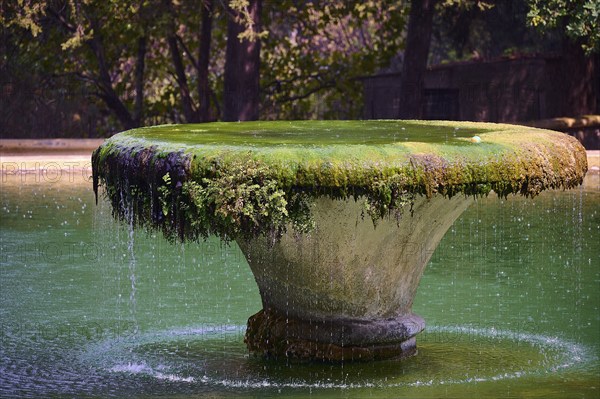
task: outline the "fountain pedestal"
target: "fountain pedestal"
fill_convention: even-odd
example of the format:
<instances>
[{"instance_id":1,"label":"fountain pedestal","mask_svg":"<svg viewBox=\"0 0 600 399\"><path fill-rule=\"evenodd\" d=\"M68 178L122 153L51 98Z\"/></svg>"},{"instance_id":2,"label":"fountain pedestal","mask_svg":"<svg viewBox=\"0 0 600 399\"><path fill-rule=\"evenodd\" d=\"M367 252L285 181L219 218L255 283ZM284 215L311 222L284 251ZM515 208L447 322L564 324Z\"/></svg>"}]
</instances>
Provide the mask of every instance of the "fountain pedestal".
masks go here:
<instances>
[{"instance_id":1,"label":"fountain pedestal","mask_svg":"<svg viewBox=\"0 0 600 399\"><path fill-rule=\"evenodd\" d=\"M309 234L299 235L291 231L275 242L263 236L248 240L237 240L255 276L263 302L263 310L249 318L245 341L251 352L267 356L331 361L366 360L407 357L416 353L416 336L425 326L423 319L411 312L413 300L425 267L445 232L473 199L459 194L451 199L435 196L429 199L417 196L411 210L406 209L400 219L390 218L382 220L375 226L369 217L362 218L362 201L317 198L312 210L316 228Z\"/></svg>"}]
</instances>

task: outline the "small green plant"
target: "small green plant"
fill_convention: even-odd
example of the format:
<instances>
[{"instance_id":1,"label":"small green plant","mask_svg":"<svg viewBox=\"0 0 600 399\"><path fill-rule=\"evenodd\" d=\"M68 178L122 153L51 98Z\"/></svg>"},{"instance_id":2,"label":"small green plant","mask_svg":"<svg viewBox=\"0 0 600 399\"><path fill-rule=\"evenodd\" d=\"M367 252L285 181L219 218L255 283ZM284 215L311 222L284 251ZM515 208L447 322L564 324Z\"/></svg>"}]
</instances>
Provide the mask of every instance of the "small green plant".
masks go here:
<instances>
[{"instance_id":1,"label":"small green plant","mask_svg":"<svg viewBox=\"0 0 600 399\"><path fill-rule=\"evenodd\" d=\"M267 167L256 161L247 161L233 164L225 171L218 171L214 178L202 178L198 180L189 180L183 184L180 200L180 208L184 213L184 219L189 221L191 229L201 236L216 234L225 239L231 239L237 237L249 237L267 233L280 235L291 225L296 231L309 232L313 224L309 215L308 196L298 193L286 193L278 180L271 176Z\"/></svg>"},{"instance_id":2,"label":"small green plant","mask_svg":"<svg viewBox=\"0 0 600 399\"><path fill-rule=\"evenodd\" d=\"M158 189L159 196L158 196L161 206L163 215L168 217L169 213L170 200L169 202L171 182L170 174L167 172L162 178L164 185L159 186Z\"/></svg>"},{"instance_id":3,"label":"small green plant","mask_svg":"<svg viewBox=\"0 0 600 399\"><path fill-rule=\"evenodd\" d=\"M363 209L363 216L365 212L372 220L375 226L379 220L389 216L394 216L398 222L409 204L411 207L414 202L415 194L407 191L405 184L398 174L384 181L376 181L371 186L369 194L364 202Z\"/></svg>"}]
</instances>

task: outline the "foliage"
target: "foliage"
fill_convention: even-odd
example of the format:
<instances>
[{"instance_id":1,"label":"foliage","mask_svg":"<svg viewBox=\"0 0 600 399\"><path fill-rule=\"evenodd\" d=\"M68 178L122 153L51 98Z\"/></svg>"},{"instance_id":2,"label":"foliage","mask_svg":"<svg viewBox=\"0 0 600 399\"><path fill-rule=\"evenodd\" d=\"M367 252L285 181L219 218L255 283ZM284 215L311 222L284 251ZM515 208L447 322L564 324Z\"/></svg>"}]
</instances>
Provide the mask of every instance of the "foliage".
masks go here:
<instances>
[{"instance_id":1,"label":"foliage","mask_svg":"<svg viewBox=\"0 0 600 399\"><path fill-rule=\"evenodd\" d=\"M269 175L269 168L261 163L251 161L235 163L224 173L219 173L213 178L201 178L200 181L190 180L184 183L182 189L182 197L190 200L181 203L187 219L191 221L191 227L193 231L207 232L200 235L220 234L223 238L260 235L266 233L279 235L285 231L288 224L292 224L297 231L309 231L312 227L312 219L298 217L307 214L307 196L297 193L284 191L281 182Z\"/></svg>"},{"instance_id":2,"label":"foliage","mask_svg":"<svg viewBox=\"0 0 600 399\"><path fill-rule=\"evenodd\" d=\"M397 174L383 181L374 181L368 191L369 195L363 204L363 210L371 219L375 226L382 216L392 215L398 220L402 217L405 212L405 208L409 205L411 212L416 193L408 191L409 183L405 177Z\"/></svg>"},{"instance_id":3,"label":"foliage","mask_svg":"<svg viewBox=\"0 0 600 399\"><path fill-rule=\"evenodd\" d=\"M440 3L435 16L434 30L430 55L430 64L438 64L446 62L487 59L531 53L557 52L560 48L556 35L543 35L537 30L527 24L528 3L524 0L514 1L481 2L456 0L448 0Z\"/></svg>"},{"instance_id":4,"label":"foliage","mask_svg":"<svg viewBox=\"0 0 600 399\"><path fill-rule=\"evenodd\" d=\"M173 27L185 56L183 65L192 85L195 84L195 60L193 50L198 44L199 38L195 28L199 23L198 1L188 0L172 2L168 0L147 0L141 1L119 0L44 0L32 2L25 0L10 0L3 5L2 23L8 39L15 48L15 56L7 62L14 62L28 54L35 55L36 64L41 65L41 72L50 79L65 78L84 85L91 101L97 103L104 102L103 108L110 110L113 116L113 125L122 124L118 129L133 127L126 124L128 117L132 125L175 122L183 120L177 81L174 76L172 62L166 40ZM224 53L224 34L215 37L216 46L215 57L210 59L209 80L217 87L222 69ZM213 14L216 21L212 28L218 33L224 32L223 11L216 9ZM136 73L140 59L146 64L138 80ZM139 43L143 39L146 44L144 53L139 51ZM140 100L137 88L138 82L142 90ZM12 75L7 79L17 79Z\"/></svg>"},{"instance_id":5,"label":"foliage","mask_svg":"<svg viewBox=\"0 0 600 399\"><path fill-rule=\"evenodd\" d=\"M42 73L51 78L61 76L84 85L91 101L111 111L114 126L119 123L125 127L150 124L187 121L182 108L181 84L194 88L198 80L196 75L197 61L194 49L198 48L201 2L192 0L38 0L8 0L2 4L2 24L9 33L8 40L17 44L18 54L36 54L37 63L43 62ZM239 35L239 40L261 40L263 118L347 118L359 116L361 104L361 76L368 75L387 65L389 61L402 47L404 41L402 32L406 22L406 2L399 0L340 1L320 0L301 2L290 0L270 3L263 13L263 30L255 32L254 22L247 11L248 0L233 0L226 2L215 1L209 75L213 113L217 118L223 95L226 20L233 14L246 29ZM182 56L184 80L177 79L168 40L174 34ZM198 93L189 89L191 105L199 104ZM135 75L141 61L145 62L141 76ZM145 45L144 53L139 51L142 41Z\"/></svg>"},{"instance_id":6,"label":"foliage","mask_svg":"<svg viewBox=\"0 0 600 399\"><path fill-rule=\"evenodd\" d=\"M41 15L43 15L46 5L46 1L26 0L19 0L16 2L10 2L2 3L0 17L0 25L6 26L8 28L15 26L22 28L31 33L32 37L36 37L41 33L42 28L38 21Z\"/></svg>"},{"instance_id":7,"label":"foliage","mask_svg":"<svg viewBox=\"0 0 600 399\"><path fill-rule=\"evenodd\" d=\"M531 25L545 31L554 28L563 29L568 37L575 41L580 42L583 49L589 54L600 50L600 2L596 0L528 0L530 8L528 15L528 20Z\"/></svg>"},{"instance_id":8,"label":"foliage","mask_svg":"<svg viewBox=\"0 0 600 399\"><path fill-rule=\"evenodd\" d=\"M263 39L268 36L268 31L262 29L259 33L255 28L255 22L253 19L251 14L248 9L249 5L249 0L230 0L229 4L229 8L235 12L236 12L236 21L246 29L238 35L238 39L241 40L255 41Z\"/></svg>"},{"instance_id":9,"label":"foliage","mask_svg":"<svg viewBox=\"0 0 600 399\"><path fill-rule=\"evenodd\" d=\"M4 81L26 83L14 87L21 88L38 85L53 88L66 87L88 97L83 109L98 109L93 118L107 133L136 126L190 121L190 113L198 112L201 96L196 88L200 86L199 58L201 14L207 0L5 0L0 5L0 23L3 27L1 48L4 54L0 68ZM261 118L266 119L346 119L360 117L362 104L362 78L387 67L404 46L409 2L405 0L322 0L269 2L263 10L261 28L258 32L248 10L249 0L214 1L208 78L211 105L209 121L219 119L223 97L227 19L234 15L245 28L238 40L259 40L261 44ZM539 36L525 22L544 30L563 29L567 35L580 41L588 52L598 49L600 41L600 3L593 0L527 0L494 2L481 0L439 0L437 9L431 60L437 62L475 57L490 57L522 51L540 51ZM172 54L179 54L181 63L178 68Z\"/></svg>"},{"instance_id":10,"label":"foliage","mask_svg":"<svg viewBox=\"0 0 600 399\"><path fill-rule=\"evenodd\" d=\"M343 119L360 117L362 89L360 77L369 75L388 65L393 56L397 54L404 44L403 32L407 17L406 2L395 0L345 1L320 0L303 2L286 0L279 3L279 7L270 10L266 16L269 32L263 43L262 69L263 115L265 119Z\"/></svg>"},{"instance_id":11,"label":"foliage","mask_svg":"<svg viewBox=\"0 0 600 399\"><path fill-rule=\"evenodd\" d=\"M443 8L455 8L463 10L467 10L476 9L483 11L488 10L494 7L494 2L487 1L481 0L443 0L438 4Z\"/></svg>"}]
</instances>

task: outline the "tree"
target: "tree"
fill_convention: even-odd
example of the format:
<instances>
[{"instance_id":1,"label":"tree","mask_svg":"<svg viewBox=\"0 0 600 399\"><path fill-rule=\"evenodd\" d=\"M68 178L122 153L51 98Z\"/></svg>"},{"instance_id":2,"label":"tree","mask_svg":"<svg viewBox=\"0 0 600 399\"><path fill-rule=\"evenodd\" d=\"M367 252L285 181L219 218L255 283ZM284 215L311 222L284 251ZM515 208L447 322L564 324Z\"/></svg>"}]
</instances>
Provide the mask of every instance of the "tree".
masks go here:
<instances>
[{"instance_id":1,"label":"tree","mask_svg":"<svg viewBox=\"0 0 600 399\"><path fill-rule=\"evenodd\" d=\"M164 7L168 12L166 21L167 29L167 34L166 41L167 41L174 71L174 74L179 90L181 104L184 117L186 122L194 122L196 119L196 112L189 87L186 71L179 47L180 38L177 33L178 26L177 21L177 16L173 5L172 0L163 0Z\"/></svg>"},{"instance_id":2,"label":"tree","mask_svg":"<svg viewBox=\"0 0 600 399\"><path fill-rule=\"evenodd\" d=\"M445 62L500 58L504 56L513 56L519 53L532 53L545 52L551 50L553 45L551 40L544 40L538 32L526 25L526 17L528 8L524 1L506 0L493 2L483 2L461 1L451 6L447 2L439 3L435 14L431 48L430 49L429 63L433 65Z\"/></svg>"},{"instance_id":3,"label":"tree","mask_svg":"<svg viewBox=\"0 0 600 399\"><path fill-rule=\"evenodd\" d=\"M600 3L596 1L582 0L555 0L551 1L529 0L514 1L507 0L491 3L461 0L444 0L437 11L434 37L437 39L434 44L436 59L464 60L474 56L478 58L488 59L503 56L513 56L517 53L551 54L561 56L552 61L547 70L556 74L551 83L564 94L557 108L569 116L596 112L595 82L594 77L596 69L592 53L598 49L600 32L593 28L599 24Z\"/></svg>"},{"instance_id":4,"label":"tree","mask_svg":"<svg viewBox=\"0 0 600 399\"><path fill-rule=\"evenodd\" d=\"M564 86L562 90L565 94L561 108L571 115L576 115L597 112L597 101L594 86L597 67L591 54L600 52L600 2L593 0L554 0L550 1L528 0L530 8L528 15L529 23L544 32L557 28L563 35L562 46L562 55L563 59L562 68L557 72L563 76L570 76L570 79L564 80Z\"/></svg>"},{"instance_id":5,"label":"tree","mask_svg":"<svg viewBox=\"0 0 600 399\"><path fill-rule=\"evenodd\" d=\"M224 101L223 121L240 121L257 120L259 116L260 62L261 11L262 7L262 0L243 1L231 2L227 27L227 44L225 66L223 103Z\"/></svg>"},{"instance_id":6,"label":"tree","mask_svg":"<svg viewBox=\"0 0 600 399\"><path fill-rule=\"evenodd\" d=\"M328 0L318 0L307 2L300 2L293 0L282 0L279 7L270 7L264 16L268 34L263 40L262 49L261 94L262 117L268 119L343 119L360 117L363 108L361 78L370 75L387 66L404 44L403 32L407 15L405 2L397 0L338 1Z\"/></svg>"},{"instance_id":7,"label":"tree","mask_svg":"<svg viewBox=\"0 0 600 399\"><path fill-rule=\"evenodd\" d=\"M197 88L199 100L198 117L198 122L206 122L211 120L210 107L211 99L211 91L209 83L209 71L212 35L213 0L205 0L204 4L201 11L201 21L199 42L198 51L198 79Z\"/></svg>"},{"instance_id":8,"label":"tree","mask_svg":"<svg viewBox=\"0 0 600 399\"><path fill-rule=\"evenodd\" d=\"M214 106L216 97L212 92L209 76L214 63L210 56L213 12L213 0L178 0L111 1L89 0L63 0L47 1L18 0L2 4L2 23L12 38L23 39L18 49L21 54L36 52L44 60L44 73L53 78L60 76L78 80L90 88L89 92L104 103L124 128L139 126L147 119L160 124L169 121L207 121L215 118ZM197 47L198 58L189 50L190 44ZM52 62L52 56L60 62Z\"/></svg>"},{"instance_id":9,"label":"tree","mask_svg":"<svg viewBox=\"0 0 600 399\"><path fill-rule=\"evenodd\" d=\"M411 4L401 80L399 99L399 112L398 117L404 119L418 119L423 117L423 96L424 76L428 61L433 29L434 16L449 10L455 10L460 17L473 11L483 12L492 8L494 4L484 0L422 0L411 0ZM456 28L466 36L472 34L464 23L458 23Z\"/></svg>"},{"instance_id":10,"label":"tree","mask_svg":"<svg viewBox=\"0 0 600 399\"><path fill-rule=\"evenodd\" d=\"M179 90L179 96L184 122L206 122L215 118L211 113L211 95L212 91L210 85L209 70L211 58L212 26L214 11L213 0L202 0L199 5L197 1L187 2L175 2L171 0L162 0L168 12L167 18L164 20L166 28L166 39L173 69L173 74ZM200 22L195 35L188 32L195 32L195 28L189 29L197 22L193 20L186 20L185 14L200 14ZM190 49L189 43L197 43L197 56L194 55ZM190 82L195 81L196 96L194 96ZM182 51L188 59L186 60L182 55Z\"/></svg>"},{"instance_id":11,"label":"tree","mask_svg":"<svg viewBox=\"0 0 600 399\"><path fill-rule=\"evenodd\" d=\"M22 35L30 34L39 40L35 44L23 42L20 51L26 52L32 50L36 52L39 62L45 65L46 72L54 76L67 76L84 82L92 88L91 93L104 102L126 129L139 126L142 118L144 99L145 61L147 49L148 27L147 23L148 9L141 3L136 5L118 4L114 2L69 0L67 1L23 1L16 4L17 9L8 9L10 17L2 22L7 26L18 26L26 30ZM126 58L134 77L127 84L114 78L114 71ZM62 52L63 56L54 61L57 52ZM126 90L127 95L121 95L124 87L118 86L129 86Z\"/></svg>"},{"instance_id":12,"label":"tree","mask_svg":"<svg viewBox=\"0 0 600 399\"><path fill-rule=\"evenodd\" d=\"M223 120L245 120L259 118L259 103L265 118L347 118L360 116L362 88L360 78L386 66L404 43L402 31L406 20L406 6L403 0L382 0L352 1L317 0L306 2L287 0L270 4L265 22L260 10L262 1L231 0L223 3L212 0L125 0L105 2L98 0L14 0L3 4L3 16L12 13L10 30L23 38L22 53L30 53L37 45L40 55L53 54L42 69L47 76L67 76L89 87L94 98L126 128L151 123L208 121L218 118L220 102L224 104ZM226 26L228 41L224 40Z\"/></svg>"},{"instance_id":13,"label":"tree","mask_svg":"<svg viewBox=\"0 0 600 399\"><path fill-rule=\"evenodd\" d=\"M412 0L409 19L405 53L401 79L399 109L399 113L398 117L402 119L418 119L422 118L423 102L423 88L424 74L426 69L431 39L432 26L436 0Z\"/></svg>"},{"instance_id":14,"label":"tree","mask_svg":"<svg viewBox=\"0 0 600 399\"><path fill-rule=\"evenodd\" d=\"M128 32L134 36L137 44L135 59L135 94L133 111L129 108L117 92L114 81L111 77L111 71L114 67L112 61L119 56L112 58L112 54L108 54L105 44L107 40L113 40L120 34L111 28L107 20L101 16L117 13L123 18L120 22L127 20L140 22L136 17L143 16L145 12L141 4L139 8L115 9L113 3L89 3L74 1L60 8L48 3L47 8L47 13L70 37L61 45L64 50L82 51L89 54L87 58L83 53L79 59L85 59L89 62L95 64L95 68L89 68L86 72L81 72L74 68L68 72L92 83L97 89L95 95L102 99L115 114L125 129L129 129L140 125L142 115L144 90L143 85L144 77L147 33L143 22Z\"/></svg>"},{"instance_id":15,"label":"tree","mask_svg":"<svg viewBox=\"0 0 600 399\"><path fill-rule=\"evenodd\" d=\"M555 28L561 29L572 41L578 43L587 55L600 50L600 11L600 3L596 0L553 0L549 1L535 0L527 0L530 10L528 14L529 22L532 26L537 27L544 31Z\"/></svg>"}]
</instances>

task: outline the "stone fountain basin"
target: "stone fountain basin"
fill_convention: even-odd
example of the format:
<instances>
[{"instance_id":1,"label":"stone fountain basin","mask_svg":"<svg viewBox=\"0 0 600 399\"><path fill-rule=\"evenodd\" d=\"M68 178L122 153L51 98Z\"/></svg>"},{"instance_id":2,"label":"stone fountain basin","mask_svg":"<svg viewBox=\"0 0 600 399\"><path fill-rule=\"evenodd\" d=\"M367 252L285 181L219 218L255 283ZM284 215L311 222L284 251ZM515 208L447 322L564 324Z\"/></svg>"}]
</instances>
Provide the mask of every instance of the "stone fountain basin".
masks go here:
<instances>
[{"instance_id":1,"label":"stone fountain basin","mask_svg":"<svg viewBox=\"0 0 600 399\"><path fill-rule=\"evenodd\" d=\"M512 125L460 122L386 121L307 121L299 122L214 123L197 125L175 125L136 129L113 136L95 151L92 159L95 191L102 185L116 216L131 224L160 230L171 240L197 240L216 234L226 241L236 240L244 253L257 281L264 309L250 318L245 340L250 351L264 356L332 361L365 360L406 357L416 353L415 337L425 326L423 319L411 312L412 302L425 266L447 229L475 197L495 191L500 196L515 194L533 196L548 188L571 188L581 183L588 167L584 148L576 140L562 133Z\"/></svg>"}]
</instances>

